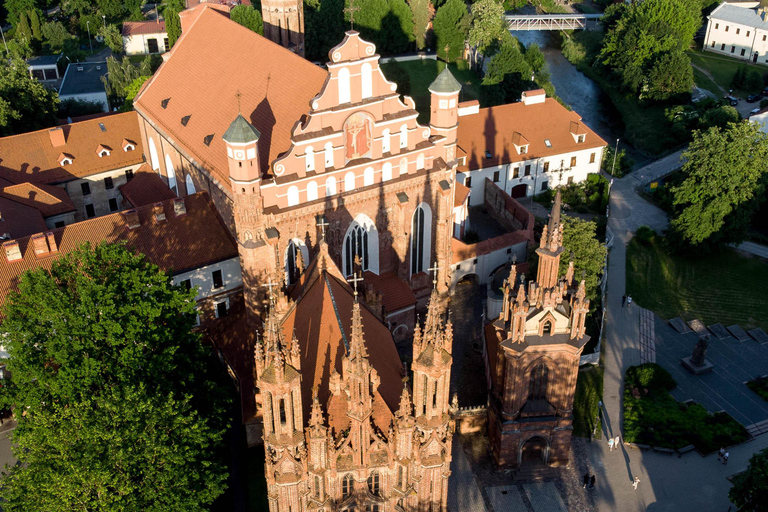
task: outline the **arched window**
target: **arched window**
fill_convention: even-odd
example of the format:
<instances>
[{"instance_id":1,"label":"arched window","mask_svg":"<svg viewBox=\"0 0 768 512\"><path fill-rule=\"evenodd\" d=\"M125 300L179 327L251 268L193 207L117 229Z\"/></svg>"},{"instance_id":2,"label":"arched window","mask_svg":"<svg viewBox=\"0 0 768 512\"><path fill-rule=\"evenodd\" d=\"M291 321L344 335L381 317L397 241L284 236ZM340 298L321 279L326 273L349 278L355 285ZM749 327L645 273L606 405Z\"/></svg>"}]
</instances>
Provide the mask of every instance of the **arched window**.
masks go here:
<instances>
[{"instance_id":1,"label":"arched window","mask_svg":"<svg viewBox=\"0 0 768 512\"><path fill-rule=\"evenodd\" d=\"M309 254L308 249L304 243L298 239L290 240L286 249L285 258L286 283L290 285L296 282L309 261Z\"/></svg>"},{"instance_id":2,"label":"arched window","mask_svg":"<svg viewBox=\"0 0 768 512\"><path fill-rule=\"evenodd\" d=\"M350 88L350 74L348 68L341 68L338 74L339 104L349 103L351 101Z\"/></svg>"},{"instance_id":3,"label":"arched window","mask_svg":"<svg viewBox=\"0 0 768 512\"><path fill-rule=\"evenodd\" d=\"M403 124L400 129L400 148L403 149L408 147L408 132L407 125Z\"/></svg>"},{"instance_id":4,"label":"arched window","mask_svg":"<svg viewBox=\"0 0 768 512\"><path fill-rule=\"evenodd\" d=\"M531 400L542 399L546 399L547 394L548 376L548 368L544 363L540 363L532 370L530 375L528 399Z\"/></svg>"},{"instance_id":5,"label":"arched window","mask_svg":"<svg viewBox=\"0 0 768 512\"><path fill-rule=\"evenodd\" d=\"M429 267L431 251L431 209L428 204L423 203L418 206L413 215L412 221L411 242L411 274L423 272Z\"/></svg>"},{"instance_id":6,"label":"arched window","mask_svg":"<svg viewBox=\"0 0 768 512\"><path fill-rule=\"evenodd\" d=\"M403 488L403 466L398 465L397 478L397 487L402 488Z\"/></svg>"},{"instance_id":7,"label":"arched window","mask_svg":"<svg viewBox=\"0 0 768 512\"><path fill-rule=\"evenodd\" d=\"M273 401L271 392L267 392L266 395L267 395L266 412L268 416L269 420L267 427L268 427L268 431L274 433L275 431L275 423L274 416Z\"/></svg>"},{"instance_id":8,"label":"arched window","mask_svg":"<svg viewBox=\"0 0 768 512\"><path fill-rule=\"evenodd\" d=\"M160 164L157 151L154 142L150 136L149 141L150 161L152 169L159 171L160 169Z\"/></svg>"},{"instance_id":9,"label":"arched window","mask_svg":"<svg viewBox=\"0 0 768 512\"><path fill-rule=\"evenodd\" d=\"M552 322L548 320L548 321L545 322L543 326L543 334L547 335L547 334L551 335L552 329Z\"/></svg>"},{"instance_id":10,"label":"arched window","mask_svg":"<svg viewBox=\"0 0 768 512\"><path fill-rule=\"evenodd\" d=\"M389 129L384 129L382 136L382 153L386 154L391 152L391 146L390 148L391 140L391 134Z\"/></svg>"},{"instance_id":11,"label":"arched window","mask_svg":"<svg viewBox=\"0 0 768 512\"><path fill-rule=\"evenodd\" d=\"M350 225L345 235L342 256L342 266L345 276L350 276L355 270L354 264L356 257L359 257L363 271L369 271L379 274L379 250L378 233L375 225L370 218L363 214L359 214Z\"/></svg>"},{"instance_id":12,"label":"arched window","mask_svg":"<svg viewBox=\"0 0 768 512\"><path fill-rule=\"evenodd\" d=\"M281 425L285 425L287 420L286 414L285 401L283 398L279 399L279 409L280 421Z\"/></svg>"},{"instance_id":13,"label":"arched window","mask_svg":"<svg viewBox=\"0 0 768 512\"><path fill-rule=\"evenodd\" d=\"M374 184L374 169L371 167L369 167L364 170L364 186L369 186Z\"/></svg>"},{"instance_id":14,"label":"arched window","mask_svg":"<svg viewBox=\"0 0 768 512\"><path fill-rule=\"evenodd\" d=\"M420 153L417 157L417 170L423 170L425 167L425 157L423 153Z\"/></svg>"},{"instance_id":15,"label":"arched window","mask_svg":"<svg viewBox=\"0 0 768 512\"><path fill-rule=\"evenodd\" d=\"M315 476L314 479L314 498L319 499L321 494L320 481L320 480L319 476Z\"/></svg>"},{"instance_id":16,"label":"arched window","mask_svg":"<svg viewBox=\"0 0 768 512\"><path fill-rule=\"evenodd\" d=\"M185 180L186 190L188 195L190 195L196 193L196 189L193 181L191 177L191 175L187 174Z\"/></svg>"},{"instance_id":17,"label":"arched window","mask_svg":"<svg viewBox=\"0 0 768 512\"><path fill-rule=\"evenodd\" d=\"M314 181L310 181L307 185L307 190L306 188L307 196L307 201L310 201L318 199L318 184Z\"/></svg>"},{"instance_id":18,"label":"arched window","mask_svg":"<svg viewBox=\"0 0 768 512\"><path fill-rule=\"evenodd\" d=\"M423 375L422 394L423 399L422 402L422 414L426 414L427 405L427 401L426 398L428 395L428 379L427 374Z\"/></svg>"},{"instance_id":19,"label":"arched window","mask_svg":"<svg viewBox=\"0 0 768 512\"><path fill-rule=\"evenodd\" d=\"M177 194L175 171L169 154L166 154L165 159L166 169L168 180L168 185L171 190L176 194Z\"/></svg>"},{"instance_id":20,"label":"arched window","mask_svg":"<svg viewBox=\"0 0 768 512\"><path fill-rule=\"evenodd\" d=\"M369 476L367 480L368 489L371 494L375 496L380 496L380 476L377 471L373 471Z\"/></svg>"},{"instance_id":21,"label":"arched window","mask_svg":"<svg viewBox=\"0 0 768 512\"><path fill-rule=\"evenodd\" d=\"M354 172L349 171L351 172L346 173L344 180L344 191L347 192L351 191L355 189L355 176Z\"/></svg>"},{"instance_id":22,"label":"arched window","mask_svg":"<svg viewBox=\"0 0 768 512\"><path fill-rule=\"evenodd\" d=\"M368 63L364 63L361 68L362 94L363 99L371 97L373 95L372 88L372 66Z\"/></svg>"},{"instance_id":23,"label":"arched window","mask_svg":"<svg viewBox=\"0 0 768 512\"><path fill-rule=\"evenodd\" d=\"M325 169L329 169L334 167L334 162L333 147L332 143L329 142L325 144L324 150L325 154L324 156L325 160Z\"/></svg>"},{"instance_id":24,"label":"arched window","mask_svg":"<svg viewBox=\"0 0 768 512\"><path fill-rule=\"evenodd\" d=\"M351 474L348 474L343 477L342 482L342 494L343 498L349 497L353 491L354 487L354 482L353 478Z\"/></svg>"},{"instance_id":25,"label":"arched window","mask_svg":"<svg viewBox=\"0 0 768 512\"><path fill-rule=\"evenodd\" d=\"M289 186L287 193L288 206L294 206L299 204L299 191L298 187L294 186Z\"/></svg>"},{"instance_id":26,"label":"arched window","mask_svg":"<svg viewBox=\"0 0 768 512\"><path fill-rule=\"evenodd\" d=\"M330 177L326 179L325 188L325 194L327 198L333 196L337 193L336 184L336 177Z\"/></svg>"},{"instance_id":27,"label":"arched window","mask_svg":"<svg viewBox=\"0 0 768 512\"><path fill-rule=\"evenodd\" d=\"M408 172L408 161L405 157L400 160L400 166L399 164L400 170L400 175L407 174Z\"/></svg>"},{"instance_id":28,"label":"arched window","mask_svg":"<svg viewBox=\"0 0 768 512\"><path fill-rule=\"evenodd\" d=\"M392 179L392 164L389 162L387 162L383 164L382 169L382 181L387 181Z\"/></svg>"},{"instance_id":29,"label":"arched window","mask_svg":"<svg viewBox=\"0 0 768 512\"><path fill-rule=\"evenodd\" d=\"M307 147L305 154L305 166L307 172L315 170L314 151L312 147Z\"/></svg>"}]
</instances>

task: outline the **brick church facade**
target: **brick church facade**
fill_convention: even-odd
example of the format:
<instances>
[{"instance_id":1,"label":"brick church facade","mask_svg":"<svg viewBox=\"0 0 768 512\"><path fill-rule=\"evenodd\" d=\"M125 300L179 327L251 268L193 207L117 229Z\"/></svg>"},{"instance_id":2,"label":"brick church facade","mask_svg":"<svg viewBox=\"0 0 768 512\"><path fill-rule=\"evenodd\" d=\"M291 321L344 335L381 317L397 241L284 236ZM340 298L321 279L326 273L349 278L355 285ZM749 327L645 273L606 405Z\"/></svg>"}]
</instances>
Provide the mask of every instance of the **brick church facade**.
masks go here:
<instances>
[{"instance_id":1,"label":"brick church facade","mask_svg":"<svg viewBox=\"0 0 768 512\"><path fill-rule=\"evenodd\" d=\"M488 432L494 456L499 466L516 467L527 460L539 460L552 465L567 465L572 433L574 395L581 352L590 338L585 333L585 320L589 310L589 300L585 298L585 281L575 281L572 261L564 277L559 276L560 259L564 250L562 245L563 227L560 221L561 199L558 191L548 225L544 227L538 252L539 260L536 280L526 283L523 276L518 277L514 265L504 285L504 301L500 317L486 326L486 364L490 386Z\"/></svg>"}]
</instances>

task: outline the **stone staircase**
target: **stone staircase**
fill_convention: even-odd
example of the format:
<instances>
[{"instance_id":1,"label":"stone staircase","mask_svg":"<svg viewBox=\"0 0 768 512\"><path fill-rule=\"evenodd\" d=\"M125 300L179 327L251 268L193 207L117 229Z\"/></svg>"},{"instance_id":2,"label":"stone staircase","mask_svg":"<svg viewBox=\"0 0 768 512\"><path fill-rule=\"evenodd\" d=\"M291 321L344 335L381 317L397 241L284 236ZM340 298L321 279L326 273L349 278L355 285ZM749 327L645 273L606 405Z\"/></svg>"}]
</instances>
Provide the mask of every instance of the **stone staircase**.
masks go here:
<instances>
[{"instance_id":1,"label":"stone staircase","mask_svg":"<svg viewBox=\"0 0 768 512\"><path fill-rule=\"evenodd\" d=\"M745 427L748 432L752 437L756 437L762 434L768 433L768 419L763 421L759 422Z\"/></svg>"}]
</instances>

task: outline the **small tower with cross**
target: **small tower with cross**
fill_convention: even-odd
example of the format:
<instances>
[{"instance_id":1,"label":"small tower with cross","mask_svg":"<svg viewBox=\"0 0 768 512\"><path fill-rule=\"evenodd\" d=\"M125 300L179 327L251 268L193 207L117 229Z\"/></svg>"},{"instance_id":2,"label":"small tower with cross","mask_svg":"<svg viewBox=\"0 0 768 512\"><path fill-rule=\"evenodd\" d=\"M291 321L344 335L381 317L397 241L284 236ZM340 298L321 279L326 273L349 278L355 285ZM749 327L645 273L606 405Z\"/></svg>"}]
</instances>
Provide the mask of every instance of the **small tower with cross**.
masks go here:
<instances>
[{"instance_id":1,"label":"small tower with cross","mask_svg":"<svg viewBox=\"0 0 768 512\"><path fill-rule=\"evenodd\" d=\"M304 53L304 25L303 0L262 0L261 7L265 37L303 57Z\"/></svg>"}]
</instances>

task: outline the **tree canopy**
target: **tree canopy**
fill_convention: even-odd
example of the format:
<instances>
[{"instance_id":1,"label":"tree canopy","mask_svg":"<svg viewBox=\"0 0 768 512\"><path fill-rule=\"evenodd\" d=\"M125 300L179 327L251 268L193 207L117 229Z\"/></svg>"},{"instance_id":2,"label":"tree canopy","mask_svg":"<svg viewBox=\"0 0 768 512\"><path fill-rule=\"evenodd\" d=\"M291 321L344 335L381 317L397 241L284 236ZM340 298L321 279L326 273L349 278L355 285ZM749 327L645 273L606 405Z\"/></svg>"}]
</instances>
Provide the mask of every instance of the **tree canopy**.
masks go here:
<instances>
[{"instance_id":1,"label":"tree canopy","mask_svg":"<svg viewBox=\"0 0 768 512\"><path fill-rule=\"evenodd\" d=\"M765 504L768 503L768 449L764 449L759 452L755 453L750 459L747 470L734 476L731 481L733 485L728 494L729 499L743 512L759 512L765 509Z\"/></svg>"},{"instance_id":2,"label":"tree canopy","mask_svg":"<svg viewBox=\"0 0 768 512\"><path fill-rule=\"evenodd\" d=\"M421 50L425 49L427 27L431 17L431 6L429 0L409 0L409 4L412 14L413 33L415 40L417 49Z\"/></svg>"},{"instance_id":3,"label":"tree canopy","mask_svg":"<svg viewBox=\"0 0 768 512\"><path fill-rule=\"evenodd\" d=\"M507 24L503 14L505 14L503 5L495 0L479 0L471 6L472 23L468 35L468 40L471 45L476 47L478 52L484 54L494 45L508 35Z\"/></svg>"},{"instance_id":4,"label":"tree canopy","mask_svg":"<svg viewBox=\"0 0 768 512\"><path fill-rule=\"evenodd\" d=\"M173 285L170 277L140 255L134 254L123 246L103 243L93 248L85 246L53 262L49 270L37 269L22 275L17 292L10 293L4 311L3 334L11 380L3 389L5 401L24 411L13 434L14 452L22 463L10 469L2 480L4 511L36 510L65 511L179 510L204 511L223 490L227 468L216 458L226 424L226 398L208 378L216 363L193 331L196 291Z\"/></svg>"},{"instance_id":5,"label":"tree canopy","mask_svg":"<svg viewBox=\"0 0 768 512\"><path fill-rule=\"evenodd\" d=\"M585 279L586 285L587 298L595 305L600 293L599 285L604 266L607 249L596 237L597 224L593 221L586 221L563 214L561 218L564 225L563 236L563 245L565 249L560 264L560 274L563 275L567 270L570 259L569 255L573 252L574 260L574 275L577 280Z\"/></svg>"},{"instance_id":6,"label":"tree canopy","mask_svg":"<svg viewBox=\"0 0 768 512\"><path fill-rule=\"evenodd\" d=\"M683 241L695 246L706 242L740 242L745 238L752 216L764 199L764 193L768 179L768 137L755 124L745 120L738 123L731 123L724 129L713 127L705 131L693 133L693 139L683 157L686 161L682 169L685 179L680 185L672 189L675 210L671 222L672 229Z\"/></svg>"},{"instance_id":7,"label":"tree canopy","mask_svg":"<svg viewBox=\"0 0 768 512\"><path fill-rule=\"evenodd\" d=\"M263 20L260 12L250 5L236 5L230 12L230 16L231 20L263 36Z\"/></svg>"},{"instance_id":8,"label":"tree canopy","mask_svg":"<svg viewBox=\"0 0 768 512\"><path fill-rule=\"evenodd\" d=\"M344 0L306 0L304 5L305 19L305 50L308 60L323 61L328 58L329 51L343 40L345 30L347 26L344 20L344 10L345 4Z\"/></svg>"},{"instance_id":9,"label":"tree canopy","mask_svg":"<svg viewBox=\"0 0 768 512\"><path fill-rule=\"evenodd\" d=\"M172 7L168 7L162 12L166 22L166 28L168 39L168 44L172 47L181 35L181 21L179 15L180 10L178 10Z\"/></svg>"},{"instance_id":10,"label":"tree canopy","mask_svg":"<svg viewBox=\"0 0 768 512\"><path fill-rule=\"evenodd\" d=\"M433 21L433 29L436 39L436 49L439 57L449 62L453 62L462 57L471 21L471 17L463 0L449 0L439 8Z\"/></svg>"},{"instance_id":11,"label":"tree canopy","mask_svg":"<svg viewBox=\"0 0 768 512\"><path fill-rule=\"evenodd\" d=\"M122 53L124 48L122 36L116 25L111 24L104 26L104 25L99 29L99 33L104 39L105 44L111 49L113 53Z\"/></svg>"},{"instance_id":12,"label":"tree canopy","mask_svg":"<svg viewBox=\"0 0 768 512\"><path fill-rule=\"evenodd\" d=\"M47 88L39 81L30 77L25 60L15 58L8 61L0 58L0 135L4 136L22 133L56 125L56 113L59 101L57 93Z\"/></svg>"}]
</instances>

